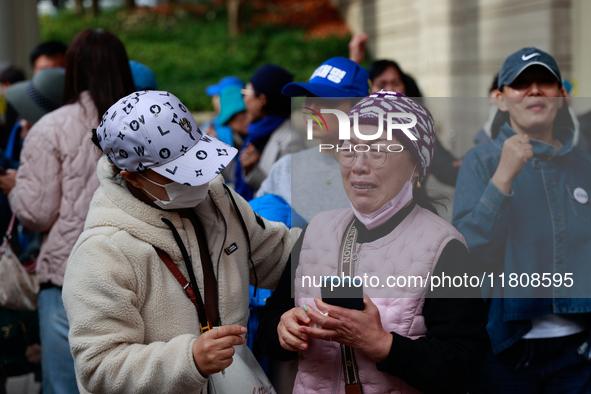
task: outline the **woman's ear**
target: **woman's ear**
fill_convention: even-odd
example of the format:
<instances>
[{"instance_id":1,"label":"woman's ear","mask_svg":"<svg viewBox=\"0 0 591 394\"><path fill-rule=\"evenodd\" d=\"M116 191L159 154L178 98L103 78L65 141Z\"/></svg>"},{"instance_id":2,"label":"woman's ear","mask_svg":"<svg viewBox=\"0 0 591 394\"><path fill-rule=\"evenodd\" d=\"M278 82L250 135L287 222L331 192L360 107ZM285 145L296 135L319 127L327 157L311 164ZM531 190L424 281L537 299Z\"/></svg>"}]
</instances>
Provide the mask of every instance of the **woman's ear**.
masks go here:
<instances>
[{"instance_id":1,"label":"woman's ear","mask_svg":"<svg viewBox=\"0 0 591 394\"><path fill-rule=\"evenodd\" d=\"M504 112L508 112L508 107L506 103L505 98L500 90L498 90L493 93L492 97L496 98L496 104L500 111Z\"/></svg>"},{"instance_id":2,"label":"woman's ear","mask_svg":"<svg viewBox=\"0 0 591 394\"><path fill-rule=\"evenodd\" d=\"M260 93L258 97L259 100L261 104L261 108L265 106L267 103L268 102L267 99L266 95L264 93Z\"/></svg>"},{"instance_id":3,"label":"woman's ear","mask_svg":"<svg viewBox=\"0 0 591 394\"><path fill-rule=\"evenodd\" d=\"M141 189L143 188L143 185L138 181L137 177L137 173L124 170L120 170L120 175L128 182L133 186L136 188Z\"/></svg>"},{"instance_id":4,"label":"woman's ear","mask_svg":"<svg viewBox=\"0 0 591 394\"><path fill-rule=\"evenodd\" d=\"M418 168L416 168L413 174L412 184L416 186L418 185L420 173Z\"/></svg>"}]
</instances>

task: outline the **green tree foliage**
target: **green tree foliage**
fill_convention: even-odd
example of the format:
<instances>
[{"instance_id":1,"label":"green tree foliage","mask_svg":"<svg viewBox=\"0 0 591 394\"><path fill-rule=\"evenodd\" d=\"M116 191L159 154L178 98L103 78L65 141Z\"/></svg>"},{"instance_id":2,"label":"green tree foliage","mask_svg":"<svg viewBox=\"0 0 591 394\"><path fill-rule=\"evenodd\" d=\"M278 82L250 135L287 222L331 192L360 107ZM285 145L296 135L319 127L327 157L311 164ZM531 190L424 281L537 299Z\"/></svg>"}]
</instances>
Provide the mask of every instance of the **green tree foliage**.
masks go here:
<instances>
[{"instance_id":1,"label":"green tree foliage","mask_svg":"<svg viewBox=\"0 0 591 394\"><path fill-rule=\"evenodd\" d=\"M68 43L79 31L89 28L103 28L116 34L126 46L129 58L145 64L156 73L159 89L170 91L176 95L193 111L212 110L211 99L205 95L204 89L226 75L236 75L246 81L261 64L271 62L282 66L294 74L296 81L306 81L317 66L329 58L336 56L348 56L348 37L331 37L320 39L308 39L303 30L272 25L253 27L245 23L242 34L234 38L228 36L227 22L224 8L213 8L203 9L199 12L188 12L178 8L173 12L157 14L147 9L133 10L102 10L97 18L87 14L79 16L65 10L54 16L41 17L41 35L43 41L57 39Z\"/></svg>"}]
</instances>

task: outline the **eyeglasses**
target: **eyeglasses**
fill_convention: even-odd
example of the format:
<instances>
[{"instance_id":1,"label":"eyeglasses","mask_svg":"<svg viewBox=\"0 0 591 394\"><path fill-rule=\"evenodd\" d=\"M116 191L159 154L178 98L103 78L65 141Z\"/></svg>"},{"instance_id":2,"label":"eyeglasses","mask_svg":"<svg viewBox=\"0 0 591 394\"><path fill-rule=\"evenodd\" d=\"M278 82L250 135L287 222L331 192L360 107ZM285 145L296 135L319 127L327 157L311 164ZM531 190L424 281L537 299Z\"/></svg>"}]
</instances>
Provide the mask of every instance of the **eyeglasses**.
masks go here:
<instances>
[{"instance_id":1,"label":"eyeglasses","mask_svg":"<svg viewBox=\"0 0 591 394\"><path fill-rule=\"evenodd\" d=\"M333 150L333 155L340 165L347 166L351 165L357 157L357 154L363 154L363 156L368 165L375 168L383 166L386 161L388 153L394 153L403 152L403 145L395 144L400 149L396 150L390 150L391 145L386 148L385 144L371 144L373 145L361 144L353 145L349 143L343 143Z\"/></svg>"}]
</instances>

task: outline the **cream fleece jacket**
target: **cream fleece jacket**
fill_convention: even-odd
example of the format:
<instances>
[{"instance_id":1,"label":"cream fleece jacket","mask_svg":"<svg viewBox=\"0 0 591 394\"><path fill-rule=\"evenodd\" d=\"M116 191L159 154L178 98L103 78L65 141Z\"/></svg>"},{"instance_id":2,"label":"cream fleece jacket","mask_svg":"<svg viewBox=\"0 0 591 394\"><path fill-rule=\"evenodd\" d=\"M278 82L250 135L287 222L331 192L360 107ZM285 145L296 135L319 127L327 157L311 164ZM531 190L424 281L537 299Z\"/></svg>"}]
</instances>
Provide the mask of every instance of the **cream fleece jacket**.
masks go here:
<instances>
[{"instance_id":1,"label":"cream fleece jacket","mask_svg":"<svg viewBox=\"0 0 591 394\"><path fill-rule=\"evenodd\" d=\"M179 216L176 212L164 211L151 207L135 198L129 191L125 182L106 159L102 158L98 165L99 187L92 200L84 231L74 247L67 266L63 290L63 298L70 325L69 340L74 359L79 389L83 393L198 393L207 391L206 379L200 375L193 360L192 347L199 334L198 318L195 308L179 284L155 252L153 245L168 253L184 275L188 276L180 251L169 228L160 219L167 218L175 225L190 255L201 294L203 294L203 278L197 239L190 221ZM247 258L247 244L241 225L220 178L210 182L209 196L194 209L203 223L218 283L220 323L246 326L249 314L249 284L254 284L254 276ZM277 284L299 231L290 232L283 224L263 220L261 226L247 202L233 193L249 232L253 258L260 287L273 289ZM234 244L238 247L228 255L224 249Z\"/></svg>"}]
</instances>

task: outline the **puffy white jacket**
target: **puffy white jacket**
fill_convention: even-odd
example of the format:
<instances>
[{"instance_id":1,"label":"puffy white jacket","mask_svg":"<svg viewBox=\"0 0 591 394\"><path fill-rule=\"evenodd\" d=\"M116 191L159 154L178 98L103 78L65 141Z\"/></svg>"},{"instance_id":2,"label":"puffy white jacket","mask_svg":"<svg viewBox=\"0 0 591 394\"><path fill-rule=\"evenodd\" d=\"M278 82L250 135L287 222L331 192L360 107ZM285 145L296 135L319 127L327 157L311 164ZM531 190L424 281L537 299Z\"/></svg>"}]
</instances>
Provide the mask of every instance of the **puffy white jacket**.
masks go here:
<instances>
[{"instance_id":1,"label":"puffy white jacket","mask_svg":"<svg viewBox=\"0 0 591 394\"><path fill-rule=\"evenodd\" d=\"M42 117L31 129L26 138L21 155L15 188L8 195L10 206L22 223L33 231L46 232L37 261L37 274L40 283L50 282L58 286L62 285L68 257L77 239L82 232L90 201L99 184L96 175L96 165L101 153L91 142L91 130L99 124L97 110L88 91L83 91L76 103L64 106Z\"/></svg>"},{"instance_id":2,"label":"puffy white jacket","mask_svg":"<svg viewBox=\"0 0 591 394\"><path fill-rule=\"evenodd\" d=\"M206 379L200 375L193 360L192 347L200 332L196 310L184 291L154 250L154 246L166 252L188 279L188 274L180 251L170 229L160 218L167 218L175 225L191 258L200 291L203 296L203 276L197 239L191 222L175 212L154 208L140 201L131 194L122 178L104 157L98 164L99 187L91 203L85 229L75 246L68 262L63 291L63 298L70 325L69 341L75 362L77 380L81 393L198 393L206 387ZM204 227L218 284L220 324L247 325L249 314L249 284L254 282L253 272L247 258L248 248L244 232L220 177L210 183L209 195L195 210ZM258 219L248 204L237 194L233 193L249 232L253 258L260 287L274 288L281 275L298 231L291 238L290 231L282 224ZM237 245L233 252L224 248Z\"/></svg>"}]
</instances>

